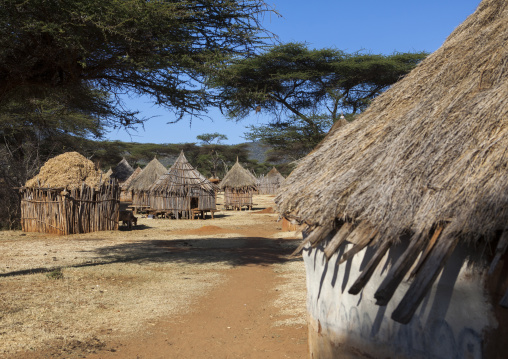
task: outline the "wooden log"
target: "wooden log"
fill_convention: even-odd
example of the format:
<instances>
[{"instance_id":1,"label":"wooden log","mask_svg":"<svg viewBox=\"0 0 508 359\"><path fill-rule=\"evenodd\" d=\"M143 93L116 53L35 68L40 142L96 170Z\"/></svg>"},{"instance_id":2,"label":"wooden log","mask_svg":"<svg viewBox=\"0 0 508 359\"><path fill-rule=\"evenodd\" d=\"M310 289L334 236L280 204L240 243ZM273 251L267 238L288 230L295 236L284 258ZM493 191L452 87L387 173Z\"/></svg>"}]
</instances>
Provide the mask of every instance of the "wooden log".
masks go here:
<instances>
[{"instance_id":1,"label":"wooden log","mask_svg":"<svg viewBox=\"0 0 508 359\"><path fill-rule=\"evenodd\" d=\"M327 259L329 259L335 253L342 243L344 243L346 239L351 232L353 228L353 224L350 222L345 222L333 237L324 250L324 253Z\"/></svg>"},{"instance_id":2,"label":"wooden log","mask_svg":"<svg viewBox=\"0 0 508 359\"><path fill-rule=\"evenodd\" d=\"M399 323L406 324L410 321L421 302L428 292L441 271L444 265L452 253L459 241L458 236L441 236L429 254L429 256L422 266L418 274L415 278L410 287L397 307L392 314L391 318Z\"/></svg>"},{"instance_id":3,"label":"wooden log","mask_svg":"<svg viewBox=\"0 0 508 359\"><path fill-rule=\"evenodd\" d=\"M355 239L355 243L354 247L342 255L341 259L336 263L339 265L353 257L356 254L365 248L371 242L373 238L377 235L378 231L369 226L361 226L364 228L360 228L360 224L347 239L349 242L349 238L354 236L356 232L357 234Z\"/></svg>"},{"instance_id":4,"label":"wooden log","mask_svg":"<svg viewBox=\"0 0 508 359\"><path fill-rule=\"evenodd\" d=\"M390 240L383 240L379 245L376 251L360 275L355 282L348 291L351 294L355 295L359 293L369 281L372 275L389 248L393 242ZM378 234L374 240L380 235Z\"/></svg>"},{"instance_id":5,"label":"wooden log","mask_svg":"<svg viewBox=\"0 0 508 359\"><path fill-rule=\"evenodd\" d=\"M422 254L417 264L413 270L410 275L410 278L414 278L415 274L416 275L427 258L430 252L436 243L438 239L444 228L444 225L438 225L434 231L432 236L430 240L428 242L427 246L425 250Z\"/></svg>"},{"instance_id":6,"label":"wooden log","mask_svg":"<svg viewBox=\"0 0 508 359\"><path fill-rule=\"evenodd\" d=\"M377 301L376 304L384 307L390 300L401 282L414 263L419 254L423 249L427 240L428 232L415 234L410 240L410 243L408 247L391 268L388 272L385 278L374 295Z\"/></svg>"},{"instance_id":7,"label":"wooden log","mask_svg":"<svg viewBox=\"0 0 508 359\"><path fill-rule=\"evenodd\" d=\"M328 223L322 226L317 226L307 237L292 254L293 255L299 254L302 251L306 244L310 243L311 245L319 242L329 234L333 229L333 222Z\"/></svg>"},{"instance_id":8,"label":"wooden log","mask_svg":"<svg viewBox=\"0 0 508 359\"><path fill-rule=\"evenodd\" d=\"M488 273L490 275L492 274L497 266L500 259L506 251L508 247L508 229L505 229L502 233L497 245L496 250L495 256L491 263Z\"/></svg>"}]
</instances>

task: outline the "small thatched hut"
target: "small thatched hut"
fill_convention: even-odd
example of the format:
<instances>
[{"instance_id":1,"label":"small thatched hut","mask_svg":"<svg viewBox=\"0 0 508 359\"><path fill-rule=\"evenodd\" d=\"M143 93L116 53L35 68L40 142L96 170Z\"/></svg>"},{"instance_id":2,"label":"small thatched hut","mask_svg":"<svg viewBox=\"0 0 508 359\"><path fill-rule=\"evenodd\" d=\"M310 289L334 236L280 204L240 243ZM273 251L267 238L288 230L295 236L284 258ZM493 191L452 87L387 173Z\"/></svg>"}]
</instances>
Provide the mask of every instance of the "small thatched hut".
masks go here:
<instances>
[{"instance_id":1,"label":"small thatched hut","mask_svg":"<svg viewBox=\"0 0 508 359\"><path fill-rule=\"evenodd\" d=\"M68 152L50 159L41 169L38 175L26 182L25 186L19 189L21 196L21 221L23 232L42 232L63 235L117 229L118 227L119 195L120 191L116 181L105 177L101 170L95 170L95 165L77 152Z\"/></svg>"},{"instance_id":2,"label":"small thatched hut","mask_svg":"<svg viewBox=\"0 0 508 359\"><path fill-rule=\"evenodd\" d=\"M123 202L131 202L132 200L132 191L128 190L131 183L142 171L142 169L138 166L127 180L120 185L121 192L120 196L120 200Z\"/></svg>"},{"instance_id":3,"label":"small thatched hut","mask_svg":"<svg viewBox=\"0 0 508 359\"><path fill-rule=\"evenodd\" d=\"M220 189L224 191L224 206L227 210L230 208L240 210L244 206L251 210L253 205L252 198L253 192L257 187L257 179L239 163L238 158L237 161L224 177L219 186Z\"/></svg>"},{"instance_id":4,"label":"small thatched hut","mask_svg":"<svg viewBox=\"0 0 508 359\"><path fill-rule=\"evenodd\" d=\"M274 166L267 174L267 175L260 178L258 186L258 190L259 194L264 194L275 195L280 186L284 182L284 178L278 171Z\"/></svg>"},{"instance_id":5,"label":"small thatched hut","mask_svg":"<svg viewBox=\"0 0 508 359\"><path fill-rule=\"evenodd\" d=\"M388 91L377 98L357 120L339 128L324 140L318 148L304 159L283 184L276 199L279 212L288 219L309 225L302 247L307 272L309 323L309 340L312 358L338 358L340 349L352 346L375 357L420 358L492 358L505 356L508 330L508 304L508 175L508 2L504 0L484 0L473 14L451 34L443 45Z\"/></svg>"},{"instance_id":6,"label":"small thatched hut","mask_svg":"<svg viewBox=\"0 0 508 359\"><path fill-rule=\"evenodd\" d=\"M173 214L175 218L193 218L196 213L203 213L207 211L216 211L215 186L192 166L187 160L182 150L180 155L168 172L161 176L151 188L150 192L151 200L151 208L156 210L165 211Z\"/></svg>"},{"instance_id":7,"label":"small thatched hut","mask_svg":"<svg viewBox=\"0 0 508 359\"><path fill-rule=\"evenodd\" d=\"M112 170L112 175L110 176L116 178L119 183L120 184L124 182L131 176L134 171L134 170L130 165L124 157Z\"/></svg>"},{"instance_id":8,"label":"small thatched hut","mask_svg":"<svg viewBox=\"0 0 508 359\"><path fill-rule=\"evenodd\" d=\"M132 206L143 208L144 207L150 207L150 190L151 186L155 183L158 178L167 172L167 170L154 156L154 159L150 161L137 177L133 179L127 189L132 195Z\"/></svg>"}]
</instances>

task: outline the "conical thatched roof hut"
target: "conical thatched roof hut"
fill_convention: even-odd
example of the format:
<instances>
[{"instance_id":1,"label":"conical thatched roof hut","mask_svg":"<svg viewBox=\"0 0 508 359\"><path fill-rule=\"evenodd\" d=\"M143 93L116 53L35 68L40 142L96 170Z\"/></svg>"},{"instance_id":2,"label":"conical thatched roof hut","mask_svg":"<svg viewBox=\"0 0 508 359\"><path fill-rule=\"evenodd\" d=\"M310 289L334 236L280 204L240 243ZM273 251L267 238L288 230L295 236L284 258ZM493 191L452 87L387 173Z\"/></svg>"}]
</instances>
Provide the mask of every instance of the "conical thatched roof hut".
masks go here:
<instances>
[{"instance_id":1,"label":"conical thatched roof hut","mask_svg":"<svg viewBox=\"0 0 508 359\"><path fill-rule=\"evenodd\" d=\"M247 206L248 209L252 209L252 196L253 192L257 187L257 179L239 163L238 158L237 161L224 177L219 186L220 190L224 190L224 205L226 209L232 208L240 210L243 206Z\"/></svg>"},{"instance_id":2,"label":"conical thatched roof hut","mask_svg":"<svg viewBox=\"0 0 508 359\"><path fill-rule=\"evenodd\" d=\"M153 209L172 212L176 218L193 218L194 211L216 211L215 193L216 187L189 163L186 158L182 150L179 156L168 172L161 176L151 188L151 206Z\"/></svg>"},{"instance_id":3,"label":"conical thatched roof hut","mask_svg":"<svg viewBox=\"0 0 508 359\"><path fill-rule=\"evenodd\" d=\"M130 165L124 157L113 169L112 171L113 171L112 177L116 178L117 179L119 183L123 183L125 181L131 176L134 171L134 170Z\"/></svg>"},{"instance_id":4,"label":"conical thatched roof hut","mask_svg":"<svg viewBox=\"0 0 508 359\"><path fill-rule=\"evenodd\" d=\"M158 178L167 172L167 169L155 158L149 162L137 177L132 180L127 190L132 192L132 206L150 207L150 189L152 185L156 182Z\"/></svg>"},{"instance_id":5,"label":"conical thatched roof hut","mask_svg":"<svg viewBox=\"0 0 508 359\"><path fill-rule=\"evenodd\" d=\"M100 170L96 170L93 162L76 152L68 152L48 160L40 170L39 174L26 182L25 186L19 189L21 198L21 223L24 232L42 232L63 235L78 233L86 233L95 231L116 229L118 225L119 195L119 187L115 180L110 181Z\"/></svg>"},{"instance_id":6,"label":"conical thatched roof hut","mask_svg":"<svg viewBox=\"0 0 508 359\"><path fill-rule=\"evenodd\" d=\"M371 317L377 312L365 303L376 299L378 305L376 322L384 326L384 309L395 321L409 325L397 327L392 320L386 325L412 336L418 325L422 337L436 335L437 327L430 328L439 320L453 328L451 334L458 350L485 349L484 342L459 343L462 328L449 310L468 312L469 328L481 338L495 323L488 309L478 315L466 305L484 309L490 299L483 298L471 304L469 296L455 293L482 295L484 291L483 261L491 261L490 250L499 246L491 267L492 274L506 278L506 270L494 266L507 248L508 196L507 156L508 138L508 1L484 0L473 14L451 34L444 44L413 71L376 100L357 120L340 128L325 139L317 149L303 160L283 184L276 200L279 212L289 219L309 225L304 258L310 261L309 250L316 262L342 264L334 276L344 275L342 294L325 280L325 268L319 276L307 265L309 289L308 306L317 323L338 336L346 332L338 320L318 318L323 294L328 290L336 295L337 306ZM480 272L468 272L468 260L481 268ZM502 279L495 288L506 291L507 283ZM493 300L500 300L503 293L491 292ZM448 284L446 274L454 272L455 278ZM503 318L496 317L498 324L507 319L505 313ZM319 287L320 297L310 294ZM470 253L467 260L459 253ZM361 299L346 292L353 294L362 293ZM425 310L432 304L433 311ZM433 284L439 276L439 285ZM438 347L446 345L442 340Z\"/></svg>"},{"instance_id":7,"label":"conical thatched roof hut","mask_svg":"<svg viewBox=\"0 0 508 359\"><path fill-rule=\"evenodd\" d=\"M276 194L280 186L284 182L284 178L278 171L274 166L267 174L267 175L261 178L258 185L259 189L259 194L268 194L272 195Z\"/></svg>"},{"instance_id":8,"label":"conical thatched roof hut","mask_svg":"<svg viewBox=\"0 0 508 359\"><path fill-rule=\"evenodd\" d=\"M132 201L132 191L128 190L131 183L142 171L142 169L138 166L127 180L120 185L121 190L120 199L122 201Z\"/></svg>"}]
</instances>

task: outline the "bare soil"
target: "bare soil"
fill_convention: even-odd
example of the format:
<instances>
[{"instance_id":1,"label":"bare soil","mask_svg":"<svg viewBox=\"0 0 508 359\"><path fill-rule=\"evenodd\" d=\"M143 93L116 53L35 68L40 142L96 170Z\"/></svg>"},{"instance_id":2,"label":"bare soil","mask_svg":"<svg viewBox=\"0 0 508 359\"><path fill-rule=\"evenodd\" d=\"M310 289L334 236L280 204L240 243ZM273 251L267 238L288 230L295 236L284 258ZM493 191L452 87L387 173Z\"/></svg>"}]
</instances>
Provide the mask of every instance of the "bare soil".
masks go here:
<instances>
[{"instance_id":1,"label":"bare soil","mask_svg":"<svg viewBox=\"0 0 508 359\"><path fill-rule=\"evenodd\" d=\"M257 204L253 211L223 211L216 213L215 219L197 220L174 220L139 218L137 227L131 231L124 230L58 237L36 233L0 232L0 358L308 358L305 298L305 273L301 259L288 256L302 239L298 232L282 232L278 215L267 208L273 207L273 196L258 195L253 201Z\"/></svg>"}]
</instances>

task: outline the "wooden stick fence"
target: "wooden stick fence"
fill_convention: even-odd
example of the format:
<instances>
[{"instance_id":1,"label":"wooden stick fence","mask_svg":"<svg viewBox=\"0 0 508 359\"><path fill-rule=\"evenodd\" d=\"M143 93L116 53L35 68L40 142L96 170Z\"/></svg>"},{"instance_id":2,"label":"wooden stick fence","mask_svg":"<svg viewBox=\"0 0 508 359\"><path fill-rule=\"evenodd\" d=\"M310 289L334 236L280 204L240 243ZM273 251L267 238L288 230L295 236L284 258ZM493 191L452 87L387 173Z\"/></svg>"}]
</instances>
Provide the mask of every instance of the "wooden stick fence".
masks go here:
<instances>
[{"instance_id":1,"label":"wooden stick fence","mask_svg":"<svg viewBox=\"0 0 508 359\"><path fill-rule=\"evenodd\" d=\"M79 188L68 191L63 188L33 188L23 187L19 189L21 194L21 221L23 232L41 232L62 235L118 229L119 202L120 190L116 182L103 185L98 191L84 184Z\"/></svg>"}]
</instances>

